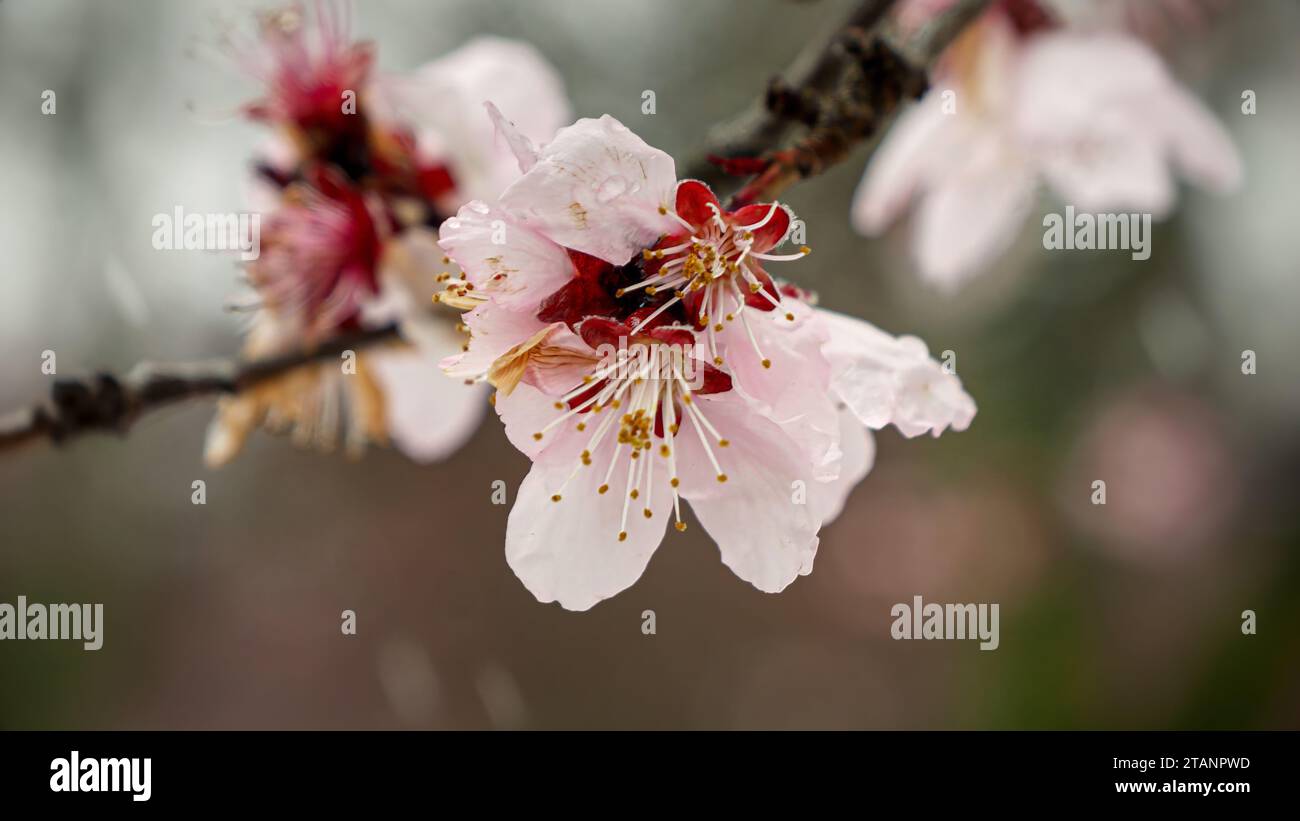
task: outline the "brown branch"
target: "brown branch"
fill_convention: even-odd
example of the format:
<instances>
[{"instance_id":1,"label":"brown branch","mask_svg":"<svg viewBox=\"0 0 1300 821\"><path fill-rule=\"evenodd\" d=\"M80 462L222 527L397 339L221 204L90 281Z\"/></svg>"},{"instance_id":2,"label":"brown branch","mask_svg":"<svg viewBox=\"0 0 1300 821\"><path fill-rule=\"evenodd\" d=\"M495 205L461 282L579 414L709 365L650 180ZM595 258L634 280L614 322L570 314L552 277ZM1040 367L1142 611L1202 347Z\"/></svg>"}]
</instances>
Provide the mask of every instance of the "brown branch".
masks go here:
<instances>
[{"instance_id":1,"label":"brown branch","mask_svg":"<svg viewBox=\"0 0 1300 821\"><path fill-rule=\"evenodd\" d=\"M185 400L219 394L233 394L307 364L340 356L343 352L399 338L396 324L342 334L317 347L259 360L221 360L173 364L139 363L124 378L105 372L81 379L56 379L48 401L0 418L0 452L43 439L58 444L85 433L98 432L124 434L141 415Z\"/></svg>"},{"instance_id":2,"label":"brown branch","mask_svg":"<svg viewBox=\"0 0 1300 821\"><path fill-rule=\"evenodd\" d=\"M774 80L762 102L762 112L752 109L716 131L709 159L723 171L752 171L755 175L731 200L732 207L774 198L795 182L818 175L847 157L854 148L883 134L900 110L904 100L921 96L928 87L928 72L945 49L988 5L989 0L959 0L908 41L887 26L877 25L893 3L865 0L837 30L836 35L820 45L816 56L801 55L789 73L793 81ZM787 148L780 147L789 130L801 123L807 132ZM706 179L719 182L717 172L706 175Z\"/></svg>"},{"instance_id":3,"label":"brown branch","mask_svg":"<svg viewBox=\"0 0 1300 821\"><path fill-rule=\"evenodd\" d=\"M850 14L825 36L812 40L800 53L782 75L773 76L766 89L737 117L714 127L707 136L706 158L697 160L685 169L684 177L702 179L717 190L728 181L724 166L715 160L757 157L781 143L796 124L812 125L816 114L816 100L835 86L843 70L845 55L836 45L848 29L870 30L875 27L897 0L863 0Z\"/></svg>"}]
</instances>

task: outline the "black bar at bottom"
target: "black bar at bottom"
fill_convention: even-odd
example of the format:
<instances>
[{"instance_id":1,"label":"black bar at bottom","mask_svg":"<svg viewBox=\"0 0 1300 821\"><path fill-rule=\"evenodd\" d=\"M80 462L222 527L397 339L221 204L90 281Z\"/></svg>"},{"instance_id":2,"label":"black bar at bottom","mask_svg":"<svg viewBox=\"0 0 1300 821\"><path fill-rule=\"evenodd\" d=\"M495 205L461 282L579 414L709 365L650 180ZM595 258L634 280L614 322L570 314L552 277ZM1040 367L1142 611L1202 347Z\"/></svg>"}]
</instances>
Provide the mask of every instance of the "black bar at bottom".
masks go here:
<instances>
[{"instance_id":1,"label":"black bar at bottom","mask_svg":"<svg viewBox=\"0 0 1300 821\"><path fill-rule=\"evenodd\" d=\"M780 801L796 807L804 800L847 799L865 810L883 799L925 802L956 800L969 806L1056 806L1103 801L1117 805L1180 806L1193 799L1208 807L1229 808L1257 798L1288 802L1296 776L1296 733L1234 732L1100 732L652 733L150 732L8 732L0 737L0 784L6 807L30 804L56 809L232 808L274 806L338 808L399 802L435 813L498 808L502 802L520 802L525 810L548 813L561 807L614 808L605 797L616 793L622 806L643 808L656 799L679 803L701 792L740 806Z\"/></svg>"}]
</instances>

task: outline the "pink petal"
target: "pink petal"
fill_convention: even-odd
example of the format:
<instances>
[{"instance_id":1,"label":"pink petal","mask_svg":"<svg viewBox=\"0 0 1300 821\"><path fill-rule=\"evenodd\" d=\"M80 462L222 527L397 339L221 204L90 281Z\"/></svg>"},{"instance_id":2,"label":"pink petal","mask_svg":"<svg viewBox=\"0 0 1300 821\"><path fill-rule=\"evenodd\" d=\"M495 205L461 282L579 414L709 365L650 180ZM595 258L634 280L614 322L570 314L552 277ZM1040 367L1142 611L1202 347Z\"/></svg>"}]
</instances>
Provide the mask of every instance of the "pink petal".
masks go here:
<instances>
[{"instance_id":1,"label":"pink petal","mask_svg":"<svg viewBox=\"0 0 1300 821\"><path fill-rule=\"evenodd\" d=\"M937 168L951 166L952 146L957 130L956 117L942 113L941 89L933 89L918 104L906 110L887 134L882 144L874 154L854 195L851 217L854 228L867 236L879 235L900 215L927 180L933 176Z\"/></svg>"},{"instance_id":2,"label":"pink petal","mask_svg":"<svg viewBox=\"0 0 1300 821\"><path fill-rule=\"evenodd\" d=\"M504 209L476 201L463 206L456 216L444 221L441 227L439 245L460 267L476 289L491 293L494 300L508 308L535 311L544 299L569 281L575 272L566 251L516 219Z\"/></svg>"},{"instance_id":3,"label":"pink petal","mask_svg":"<svg viewBox=\"0 0 1300 821\"><path fill-rule=\"evenodd\" d=\"M646 496L630 502L625 526L622 521L627 485L627 468L615 470L606 493L598 494L610 456L610 439L593 456L593 465L579 467L576 476L573 472L579 452L571 449L571 460L535 464L521 485L507 523L506 556L510 567L540 602L556 601L565 609L583 611L631 586L642 574L649 559L662 540L672 502L665 471L655 476L650 519L644 516ZM555 493L562 493L561 502L551 501ZM620 542L619 532L625 529L628 537Z\"/></svg>"},{"instance_id":4,"label":"pink petal","mask_svg":"<svg viewBox=\"0 0 1300 821\"><path fill-rule=\"evenodd\" d=\"M893 423L904 436L911 437L927 431L937 436L949 427L957 431L966 430L975 415L975 402L964 392L959 377L945 372L938 362L930 358L925 344L917 337L905 336L896 338L862 321L826 310L818 310L819 317L830 329L830 340L823 349L832 366L832 390L867 427L878 429Z\"/></svg>"},{"instance_id":5,"label":"pink petal","mask_svg":"<svg viewBox=\"0 0 1300 821\"><path fill-rule=\"evenodd\" d=\"M577 432L573 418L546 431L547 425L563 415L567 409L556 409L555 404L558 397L544 393L530 384L521 383L508 395L497 393L494 402L495 408L504 425L507 438L514 446L532 460L550 465L575 463L581 450L575 443L589 439L591 432ZM587 420L599 418L591 414L586 414ZM535 435L539 432L544 434L539 440Z\"/></svg>"},{"instance_id":6,"label":"pink petal","mask_svg":"<svg viewBox=\"0 0 1300 821\"><path fill-rule=\"evenodd\" d=\"M560 244L600 258L616 266L628 262L634 254L653 244L660 235L676 229L679 223L659 211L671 208L676 182L673 158L650 146L608 114L600 119L582 119L561 131L542 150L538 163L501 195L501 204L529 225Z\"/></svg>"},{"instance_id":7,"label":"pink petal","mask_svg":"<svg viewBox=\"0 0 1300 821\"><path fill-rule=\"evenodd\" d=\"M834 479L809 485L809 498L824 526L830 524L842 511L848 496L870 471L874 464L876 449L874 436L849 409L845 408L839 412L840 428L839 447L841 452L838 461L839 473Z\"/></svg>"},{"instance_id":8,"label":"pink petal","mask_svg":"<svg viewBox=\"0 0 1300 821\"><path fill-rule=\"evenodd\" d=\"M938 184L923 200L915 219L912 238L913 251L924 279L942 288L954 289L995 261L1015 240L1034 202L1035 183L1030 169L1013 162L971 167Z\"/></svg>"},{"instance_id":9,"label":"pink petal","mask_svg":"<svg viewBox=\"0 0 1300 821\"><path fill-rule=\"evenodd\" d=\"M420 143L449 162L462 201L473 199L494 200L521 172L513 151L531 142L548 140L571 118L570 107L560 75L531 44L497 37L479 37L419 69L413 78L398 79L394 105L404 120L418 123ZM513 121L506 139L498 139L496 127L483 105L491 100Z\"/></svg>"},{"instance_id":10,"label":"pink petal","mask_svg":"<svg viewBox=\"0 0 1300 821\"><path fill-rule=\"evenodd\" d=\"M718 545L723 562L738 576L766 592L779 592L800 575L810 574L817 547L820 522L816 503L807 501L808 488L815 484L812 466L796 442L774 423L752 413L746 403L729 394L697 400L708 421L731 443L725 449L712 445L728 478L720 483L696 435L694 421L683 423L676 440L682 497L689 500L698 520ZM800 504L797 482L803 483L804 503Z\"/></svg>"},{"instance_id":11,"label":"pink petal","mask_svg":"<svg viewBox=\"0 0 1300 821\"><path fill-rule=\"evenodd\" d=\"M1231 193L1241 186L1243 175L1241 156L1230 137L1216 118L1200 101L1178 88L1174 88L1161 101L1158 107L1159 113L1150 112L1167 130L1168 141L1179 169L1191 180L1219 193Z\"/></svg>"},{"instance_id":12,"label":"pink petal","mask_svg":"<svg viewBox=\"0 0 1300 821\"><path fill-rule=\"evenodd\" d=\"M817 478L830 478L838 472L836 444L839 437L838 414L830 392L831 365L821 351L828 337L821 322L788 322L781 311L768 315L748 315L752 332L770 367L764 367L739 320L726 325L724 331L718 335L720 351L733 378L733 387L739 394L752 402L754 409L783 427L803 447ZM810 310L793 299L785 299L782 304L792 311L811 314Z\"/></svg>"},{"instance_id":13,"label":"pink petal","mask_svg":"<svg viewBox=\"0 0 1300 821\"><path fill-rule=\"evenodd\" d=\"M529 311L514 311L493 303L485 303L463 315L462 321L471 329L467 351L452 354L441 361L441 366L449 376L464 379L480 379L485 376L492 363L514 346L527 340L545 326Z\"/></svg>"},{"instance_id":14,"label":"pink petal","mask_svg":"<svg viewBox=\"0 0 1300 821\"><path fill-rule=\"evenodd\" d=\"M496 135L505 140L516 160L520 173L525 173L535 166L540 156L540 152L530 139L524 134L510 121L505 118L495 104L489 101L485 105L488 115L494 126Z\"/></svg>"},{"instance_id":15,"label":"pink petal","mask_svg":"<svg viewBox=\"0 0 1300 821\"><path fill-rule=\"evenodd\" d=\"M407 456L419 462L431 462L446 458L468 440L478 426L487 408L487 392L482 385L466 385L460 380L449 378L438 367L439 357L446 352L425 348L376 351L366 359L384 390L386 422L391 440ZM448 334L447 348L456 343L455 334Z\"/></svg>"}]
</instances>

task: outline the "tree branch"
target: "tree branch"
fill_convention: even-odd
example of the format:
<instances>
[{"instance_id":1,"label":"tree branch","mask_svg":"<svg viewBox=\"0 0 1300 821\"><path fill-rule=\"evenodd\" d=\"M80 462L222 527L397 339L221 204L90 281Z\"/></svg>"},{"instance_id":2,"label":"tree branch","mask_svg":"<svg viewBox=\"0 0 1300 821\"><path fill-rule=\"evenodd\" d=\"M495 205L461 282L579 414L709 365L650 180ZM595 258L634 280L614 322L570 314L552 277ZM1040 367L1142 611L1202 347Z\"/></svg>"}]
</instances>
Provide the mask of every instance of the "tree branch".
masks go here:
<instances>
[{"instance_id":1,"label":"tree branch","mask_svg":"<svg viewBox=\"0 0 1300 821\"><path fill-rule=\"evenodd\" d=\"M0 418L0 452L43 439L58 444L88 432L125 433L142 414L189 399L219 394L234 394L307 364L340 356L344 352L399 338L396 325L390 325L342 334L317 347L259 360L218 360L177 364L139 363L124 378L105 371L82 379L56 379L48 401Z\"/></svg>"},{"instance_id":2,"label":"tree branch","mask_svg":"<svg viewBox=\"0 0 1300 821\"><path fill-rule=\"evenodd\" d=\"M850 15L825 36L811 41L800 53L782 75L772 76L765 92L756 97L740 115L711 129L707 137L708 151L685 170L684 177L704 180L716 189L728 180L725 164L714 161L719 159L756 157L780 144L796 124L812 125L813 105L817 97L830 91L840 79L844 63L844 53L835 47L847 29L869 30L875 27L897 0L862 0Z\"/></svg>"},{"instance_id":3,"label":"tree branch","mask_svg":"<svg viewBox=\"0 0 1300 821\"><path fill-rule=\"evenodd\" d=\"M716 131L709 158L724 173L754 173L754 177L731 199L730 207L773 199L792 184L821 173L848 156L856 146L880 136L898 114L904 100L921 96L928 87L928 73L942 52L987 7L989 0L958 0L907 41L888 26L877 25L893 3L865 0L813 57L801 55L789 72L795 81L774 80L762 102L763 112L752 109ZM787 148L778 147L794 124L807 126L807 133ZM706 174L706 178L717 182L718 172ZM702 164L692 168L704 174Z\"/></svg>"}]
</instances>

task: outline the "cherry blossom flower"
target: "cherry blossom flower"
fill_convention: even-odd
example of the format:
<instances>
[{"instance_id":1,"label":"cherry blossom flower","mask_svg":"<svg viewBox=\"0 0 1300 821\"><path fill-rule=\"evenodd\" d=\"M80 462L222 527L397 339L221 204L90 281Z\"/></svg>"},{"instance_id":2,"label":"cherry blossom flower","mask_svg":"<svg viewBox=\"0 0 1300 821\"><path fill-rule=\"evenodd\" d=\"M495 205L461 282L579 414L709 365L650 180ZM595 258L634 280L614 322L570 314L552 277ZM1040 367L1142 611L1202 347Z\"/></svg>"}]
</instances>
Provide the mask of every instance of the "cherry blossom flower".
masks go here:
<instances>
[{"instance_id":1,"label":"cherry blossom flower","mask_svg":"<svg viewBox=\"0 0 1300 821\"><path fill-rule=\"evenodd\" d=\"M224 400L209 432L205 459L214 466L232 460L257 426L290 433L301 443L358 454L367 443L393 443L414 460L431 461L450 455L472 432L483 414L483 391L445 378L437 364L464 344L451 316L428 303L445 263L435 230L440 221L472 196L494 197L520 172L511 151L495 139L481 105L490 96L512 100L526 115L525 134L547 138L568 119L568 107L558 75L530 46L493 37L474 41L408 75L375 76L372 46L349 38L347 6L321 2L310 19L300 4L260 16L259 37L252 43L231 42L231 51L266 88L262 98L244 108L250 118L274 127L274 136L258 163L253 199L266 212L261 256L246 268L255 311L243 353L255 359L313 347L339 334L397 323L400 340L356 351L355 368L346 372L337 360L306 366Z\"/></svg>"},{"instance_id":2,"label":"cherry blossom flower","mask_svg":"<svg viewBox=\"0 0 1300 821\"><path fill-rule=\"evenodd\" d=\"M1172 79L1158 57L1145 43L1123 32L1081 32L1057 26L1045 6L1029 0L1001 0L951 46L937 71L933 90L900 118L871 162L854 198L852 217L856 229L869 235L879 235L913 203L912 251L924 279L952 289L988 265L1013 242L1043 183L1065 202L1085 211L1135 210L1165 217L1177 201L1173 171L1215 192L1227 193L1239 186L1242 173L1236 148L1209 111Z\"/></svg>"},{"instance_id":3,"label":"cherry blossom flower","mask_svg":"<svg viewBox=\"0 0 1300 821\"><path fill-rule=\"evenodd\" d=\"M636 582L669 524L684 531L683 500L718 546L724 564L759 589L775 593L811 570L822 525L832 520L875 460L871 430L894 424L906 435L967 427L975 405L918 340L894 338L858 320L816 308L810 295L771 276L765 265L800 260L809 250L778 254L792 220L784 205L764 202L729 212L702 182L677 180L674 162L610 116L579 120L539 148L492 107L489 111L525 172L493 205L472 201L442 225L440 245L461 270L440 298L463 309L471 337L465 351L443 363L450 375L496 386L495 405L512 443L533 460L507 523L506 552L511 567L537 599L582 611Z\"/></svg>"}]
</instances>

